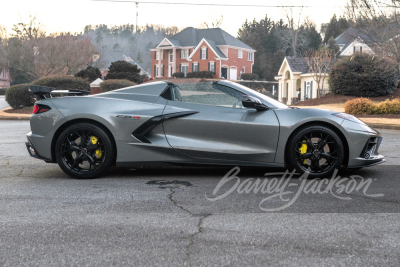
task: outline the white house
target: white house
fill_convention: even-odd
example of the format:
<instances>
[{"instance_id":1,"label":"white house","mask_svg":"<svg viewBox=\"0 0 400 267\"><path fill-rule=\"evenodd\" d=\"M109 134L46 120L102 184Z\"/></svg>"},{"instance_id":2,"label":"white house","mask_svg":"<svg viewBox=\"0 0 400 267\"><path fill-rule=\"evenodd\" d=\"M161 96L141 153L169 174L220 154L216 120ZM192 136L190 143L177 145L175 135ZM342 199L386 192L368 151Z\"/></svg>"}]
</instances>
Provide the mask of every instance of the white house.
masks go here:
<instances>
[{"instance_id":1,"label":"white house","mask_svg":"<svg viewBox=\"0 0 400 267\"><path fill-rule=\"evenodd\" d=\"M318 86L313 76L314 74L310 72L306 59L302 57L285 57L281 66L275 79L279 81L278 96L279 101L284 102L291 105L298 96L300 96L300 101L311 98L318 98ZM356 53L364 53L375 54L371 48L374 44L371 38L364 34L359 30L353 27L351 27L335 39L340 48L339 57L346 56L350 56ZM323 92L324 94L329 91L328 81L329 77L326 77L322 86Z\"/></svg>"},{"instance_id":2,"label":"white house","mask_svg":"<svg viewBox=\"0 0 400 267\"><path fill-rule=\"evenodd\" d=\"M275 78L278 82L278 97L279 101L283 102L287 102L289 105L293 103L294 99L300 96L301 101L307 98L317 98L318 96L317 84L314 79L313 74L309 72L309 67L305 58L301 57L285 57L285 58L279 70L278 74ZM329 79L325 78L324 83L322 87L324 91L328 90L328 80Z\"/></svg>"}]
</instances>

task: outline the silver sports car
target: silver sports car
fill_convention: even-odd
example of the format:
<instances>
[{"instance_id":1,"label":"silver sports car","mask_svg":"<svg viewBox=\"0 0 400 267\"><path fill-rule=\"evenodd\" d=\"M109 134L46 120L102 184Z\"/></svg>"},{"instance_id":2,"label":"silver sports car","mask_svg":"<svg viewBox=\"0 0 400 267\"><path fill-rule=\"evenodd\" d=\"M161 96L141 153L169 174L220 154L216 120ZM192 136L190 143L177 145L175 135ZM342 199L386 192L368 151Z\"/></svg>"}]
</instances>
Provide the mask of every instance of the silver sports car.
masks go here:
<instances>
[{"instance_id":1,"label":"silver sports car","mask_svg":"<svg viewBox=\"0 0 400 267\"><path fill-rule=\"evenodd\" d=\"M317 109L300 109L287 106L273 99L234 82L223 81L174 84L166 81L160 81L89 96L84 92L75 90L59 91L47 87L31 86L31 90L38 100L30 120L31 130L27 135L28 140L26 144L30 155L50 163L57 163L64 172L75 178L92 178L100 175L113 165L129 167L168 164L203 164L274 167L285 167L302 173L308 171L310 178L330 176L337 167L360 168L382 163L386 160L377 152L382 139L380 134L352 115ZM68 95L63 97L53 97L57 94Z\"/></svg>"}]
</instances>

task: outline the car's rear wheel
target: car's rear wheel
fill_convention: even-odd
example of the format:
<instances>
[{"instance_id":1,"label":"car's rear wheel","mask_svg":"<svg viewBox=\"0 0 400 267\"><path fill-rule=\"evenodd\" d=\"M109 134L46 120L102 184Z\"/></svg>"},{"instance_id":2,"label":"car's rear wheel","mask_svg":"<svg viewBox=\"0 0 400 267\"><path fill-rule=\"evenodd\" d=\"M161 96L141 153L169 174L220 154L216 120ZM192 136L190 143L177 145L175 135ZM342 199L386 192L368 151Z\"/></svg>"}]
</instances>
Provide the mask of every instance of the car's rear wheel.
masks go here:
<instances>
[{"instance_id":1,"label":"car's rear wheel","mask_svg":"<svg viewBox=\"0 0 400 267\"><path fill-rule=\"evenodd\" d=\"M332 175L333 171L341 167L344 157L344 152L345 154L343 143L338 135L330 128L323 126L309 126L300 130L289 140L289 144L287 152L287 159L289 167L293 169L294 168L300 173L309 172L309 178L326 177Z\"/></svg>"},{"instance_id":2,"label":"car's rear wheel","mask_svg":"<svg viewBox=\"0 0 400 267\"><path fill-rule=\"evenodd\" d=\"M67 174L75 178L84 179L94 178L100 175L108 169L112 165L115 152L115 148L108 133L103 129L95 124L87 123L79 123L65 129L58 137L55 148L55 153L57 162L61 169Z\"/></svg>"}]
</instances>

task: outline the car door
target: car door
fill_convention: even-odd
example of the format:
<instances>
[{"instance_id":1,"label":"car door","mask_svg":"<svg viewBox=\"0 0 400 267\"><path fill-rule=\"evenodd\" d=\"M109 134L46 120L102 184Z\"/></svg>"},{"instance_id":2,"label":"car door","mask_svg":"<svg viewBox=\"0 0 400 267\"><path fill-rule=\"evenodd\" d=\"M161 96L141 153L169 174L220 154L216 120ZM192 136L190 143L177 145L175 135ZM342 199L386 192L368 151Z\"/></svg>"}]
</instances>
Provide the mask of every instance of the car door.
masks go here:
<instances>
[{"instance_id":1,"label":"car door","mask_svg":"<svg viewBox=\"0 0 400 267\"><path fill-rule=\"evenodd\" d=\"M169 144L175 149L182 153L195 158L242 161L247 162L274 162L279 133L279 123L273 110L257 111L253 109L243 108L241 101L243 93L229 87L209 82L182 84L171 87L172 95L165 108L163 114L171 114L186 111L187 115L163 121L164 131Z\"/></svg>"}]
</instances>

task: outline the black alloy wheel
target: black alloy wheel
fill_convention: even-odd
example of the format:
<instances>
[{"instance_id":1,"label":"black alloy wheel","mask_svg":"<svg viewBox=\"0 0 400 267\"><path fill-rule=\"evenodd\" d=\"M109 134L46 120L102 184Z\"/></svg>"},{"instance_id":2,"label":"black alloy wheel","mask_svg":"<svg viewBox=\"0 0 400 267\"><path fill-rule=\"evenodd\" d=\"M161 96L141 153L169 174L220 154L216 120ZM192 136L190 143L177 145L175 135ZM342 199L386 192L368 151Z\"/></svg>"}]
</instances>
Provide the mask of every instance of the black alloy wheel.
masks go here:
<instances>
[{"instance_id":1,"label":"black alloy wheel","mask_svg":"<svg viewBox=\"0 0 400 267\"><path fill-rule=\"evenodd\" d=\"M67 128L62 132L57 140L55 153L57 162L62 170L67 174L75 178L86 179L94 178L98 176L108 169L112 165L115 152L114 146L108 133L100 127L96 125L88 123L80 123Z\"/></svg>"},{"instance_id":2,"label":"black alloy wheel","mask_svg":"<svg viewBox=\"0 0 400 267\"><path fill-rule=\"evenodd\" d=\"M288 149L288 162L290 167L295 169L302 174L305 172L309 172L309 178L320 178L329 176L342 165L344 156L344 148L343 143L338 135L330 128L323 126L309 126L298 131L290 141Z\"/></svg>"}]
</instances>

